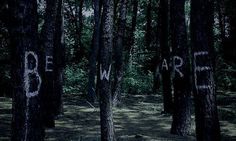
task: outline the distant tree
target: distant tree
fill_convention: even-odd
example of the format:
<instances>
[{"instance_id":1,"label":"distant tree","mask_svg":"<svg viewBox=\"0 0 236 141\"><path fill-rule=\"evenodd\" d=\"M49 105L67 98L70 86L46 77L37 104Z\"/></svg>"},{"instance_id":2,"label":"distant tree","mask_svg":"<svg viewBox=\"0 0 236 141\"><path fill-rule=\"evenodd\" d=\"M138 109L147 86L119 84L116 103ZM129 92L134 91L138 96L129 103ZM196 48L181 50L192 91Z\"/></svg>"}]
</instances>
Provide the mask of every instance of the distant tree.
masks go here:
<instances>
[{"instance_id":1,"label":"distant tree","mask_svg":"<svg viewBox=\"0 0 236 141\"><path fill-rule=\"evenodd\" d=\"M164 113L171 113L173 108L171 107L173 106L171 84L171 79L170 72L171 72L169 64L170 64L170 48L168 44L168 35L169 20L168 16L169 14L168 5L169 5L167 0L160 0L160 41L161 55L162 61L160 66L161 68L162 79L163 91L164 109Z\"/></svg>"},{"instance_id":2,"label":"distant tree","mask_svg":"<svg viewBox=\"0 0 236 141\"><path fill-rule=\"evenodd\" d=\"M101 5L100 7L101 0L95 0L93 1L94 9L94 28L93 35L92 44L90 52L89 63L89 74L88 91L87 100L91 102L94 102L96 98L96 92L95 77L97 73L97 64L96 66L98 56L100 41L100 27L101 9Z\"/></svg>"},{"instance_id":3,"label":"distant tree","mask_svg":"<svg viewBox=\"0 0 236 141\"><path fill-rule=\"evenodd\" d=\"M146 15L146 25L145 38L146 48L149 49L150 49L150 48L152 37L151 30L152 32L152 24L151 26L152 22L152 0L148 0L147 2Z\"/></svg>"},{"instance_id":4,"label":"distant tree","mask_svg":"<svg viewBox=\"0 0 236 141\"><path fill-rule=\"evenodd\" d=\"M113 105L116 105L119 99L121 92L122 88L121 88L123 77L123 55L124 41L126 22L127 5L127 1L125 0L119 0L120 2L119 12L118 27L117 34L115 38L114 56L115 58L115 66L114 70L115 70L114 82L113 99Z\"/></svg>"},{"instance_id":5,"label":"distant tree","mask_svg":"<svg viewBox=\"0 0 236 141\"><path fill-rule=\"evenodd\" d=\"M103 0L103 9L102 20L101 47L99 59L100 59L100 67L99 65L100 73L99 89L100 99L100 108L101 128L101 140L104 141L115 141L114 128L113 118L112 105L111 81L111 80L110 76L112 64L112 58L113 38L113 15L114 13L113 0Z\"/></svg>"},{"instance_id":6,"label":"distant tree","mask_svg":"<svg viewBox=\"0 0 236 141\"><path fill-rule=\"evenodd\" d=\"M13 111L12 126L12 132L11 141L44 141L44 130L42 122L41 110L40 101L41 82L42 82L39 69L42 67L39 62L40 61L39 54L39 50L37 42L38 38L37 34L38 30L37 15L37 1L33 0L10 0L9 5L11 14L10 31L11 40L12 48L12 77L11 75L13 86L13 98L12 107Z\"/></svg>"},{"instance_id":7,"label":"distant tree","mask_svg":"<svg viewBox=\"0 0 236 141\"><path fill-rule=\"evenodd\" d=\"M189 60L190 58L189 49L187 45L187 34L185 14L185 0L171 0L170 3L170 27L172 47L173 61L173 72L174 70L173 85L174 93L173 120L171 129L171 133L184 136L185 135L189 134L191 130L191 115L190 108L191 94L190 75L191 77L190 70L190 64Z\"/></svg>"},{"instance_id":8,"label":"distant tree","mask_svg":"<svg viewBox=\"0 0 236 141\"><path fill-rule=\"evenodd\" d=\"M85 55L85 51L82 41L83 22L83 12L84 0L75 0L75 35L76 33L75 37L74 52L74 61L76 62L80 62L81 60Z\"/></svg>"},{"instance_id":9,"label":"distant tree","mask_svg":"<svg viewBox=\"0 0 236 141\"><path fill-rule=\"evenodd\" d=\"M194 89L195 108L196 130L196 136L198 141L220 141L220 129L216 101L216 96L214 78L213 64L214 60L213 61L214 55L213 49L214 51L213 32L213 24L214 20L213 11L213 0L192 0L191 7L191 35L193 63L194 81L195 82Z\"/></svg>"}]
</instances>

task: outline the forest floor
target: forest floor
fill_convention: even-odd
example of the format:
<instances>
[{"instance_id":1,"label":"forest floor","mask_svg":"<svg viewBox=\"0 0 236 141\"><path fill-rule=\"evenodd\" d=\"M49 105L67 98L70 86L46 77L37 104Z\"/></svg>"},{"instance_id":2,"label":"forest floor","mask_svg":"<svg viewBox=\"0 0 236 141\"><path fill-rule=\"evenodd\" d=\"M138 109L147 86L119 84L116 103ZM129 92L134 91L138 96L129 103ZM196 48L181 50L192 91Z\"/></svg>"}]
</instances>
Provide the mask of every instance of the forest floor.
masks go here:
<instances>
[{"instance_id":1,"label":"forest floor","mask_svg":"<svg viewBox=\"0 0 236 141\"><path fill-rule=\"evenodd\" d=\"M194 124L194 116L192 116L192 132L190 136L186 137L181 137L169 134L172 117L169 115L165 115L161 114L162 110L162 97L159 95L129 95L125 96L122 96L122 103L118 107L114 108L114 119L116 135L119 141L195 141ZM72 94L70 95L65 95L63 99L64 101L64 114L60 116L56 122L56 129L46 129L46 141L100 141L99 109L99 104L95 102L94 107L77 95ZM223 141L236 141L236 93L230 92L218 92L218 105L221 128L222 138ZM11 98L0 98L0 141L8 141L10 138L11 104Z\"/></svg>"}]
</instances>

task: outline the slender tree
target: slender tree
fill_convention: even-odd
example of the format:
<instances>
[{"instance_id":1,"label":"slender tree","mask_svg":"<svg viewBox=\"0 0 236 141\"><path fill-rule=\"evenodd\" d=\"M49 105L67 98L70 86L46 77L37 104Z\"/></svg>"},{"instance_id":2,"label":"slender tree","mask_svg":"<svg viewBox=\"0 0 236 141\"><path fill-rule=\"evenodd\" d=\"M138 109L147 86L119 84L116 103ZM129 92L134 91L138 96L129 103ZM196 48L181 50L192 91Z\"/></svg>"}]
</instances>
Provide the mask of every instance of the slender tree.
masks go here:
<instances>
[{"instance_id":1,"label":"slender tree","mask_svg":"<svg viewBox=\"0 0 236 141\"><path fill-rule=\"evenodd\" d=\"M150 49L150 46L152 38L151 32L152 30L152 25L151 27L152 21L152 2L153 1L149 0L147 2L147 6L146 13L147 11L146 16L146 27L145 38L146 48L149 49Z\"/></svg>"},{"instance_id":2,"label":"slender tree","mask_svg":"<svg viewBox=\"0 0 236 141\"><path fill-rule=\"evenodd\" d=\"M62 105L63 85L63 75L65 64L65 55L64 36L64 27L63 8L63 0L58 0L57 12L55 29L54 48L55 48L53 54L55 62L53 68L54 66L54 92L54 98L53 102L55 115L56 116L62 113L63 112Z\"/></svg>"},{"instance_id":3,"label":"slender tree","mask_svg":"<svg viewBox=\"0 0 236 141\"><path fill-rule=\"evenodd\" d=\"M123 44L124 39L126 23L126 16L127 4L127 0L120 0L120 13L118 21L118 32L116 37L115 38L115 45L114 49L115 59L115 73L114 82L113 99L113 105L116 105L119 99L121 92L121 88L123 76L123 50L124 42Z\"/></svg>"},{"instance_id":4,"label":"slender tree","mask_svg":"<svg viewBox=\"0 0 236 141\"><path fill-rule=\"evenodd\" d=\"M191 7L191 37L193 58L194 78L195 83L194 88L195 109L196 129L196 135L198 141L220 141L220 130L217 110L215 86L213 74L213 52L214 47L213 42L213 20L214 22L213 15L213 0L192 0Z\"/></svg>"},{"instance_id":5,"label":"slender tree","mask_svg":"<svg viewBox=\"0 0 236 141\"><path fill-rule=\"evenodd\" d=\"M100 108L101 128L101 140L104 141L115 141L114 128L113 122L112 103L111 82L110 75L112 63L112 58L113 38L113 15L114 13L113 0L103 0L103 5L102 26L101 40L100 61L100 82L99 86L100 102Z\"/></svg>"},{"instance_id":6,"label":"slender tree","mask_svg":"<svg viewBox=\"0 0 236 141\"><path fill-rule=\"evenodd\" d=\"M37 34L38 30L37 15L37 1L33 0L10 0L9 3L11 14L10 30L12 47L12 72L13 94L13 99L12 106L13 110L12 127L12 134L11 141L44 141L44 130L42 124L42 120L40 110L40 100L41 83L42 81L39 70L40 65L39 64L40 59L39 56L39 52L37 42Z\"/></svg>"},{"instance_id":7,"label":"slender tree","mask_svg":"<svg viewBox=\"0 0 236 141\"><path fill-rule=\"evenodd\" d=\"M173 80L174 94L174 105L173 120L171 129L171 133L179 135L186 135L190 133L191 127L191 123L190 102L191 98L190 79L190 72L189 53L189 49L187 45L187 32L185 20L185 0L171 0L170 3L170 13L171 39L172 43L173 61L173 68L174 76Z\"/></svg>"},{"instance_id":8,"label":"slender tree","mask_svg":"<svg viewBox=\"0 0 236 141\"><path fill-rule=\"evenodd\" d=\"M163 94L164 104L163 102L164 108L164 113L171 113L172 111L172 104L173 106L171 87L171 78L170 73L171 71L169 67L170 61L170 48L168 44L168 35L169 15L168 4L168 0L160 0L160 33L161 35L160 40L160 44L162 60L161 66L162 80L163 90Z\"/></svg>"},{"instance_id":9,"label":"slender tree","mask_svg":"<svg viewBox=\"0 0 236 141\"><path fill-rule=\"evenodd\" d=\"M75 60L73 61L77 62L81 62L79 61L84 57L85 53L85 50L83 46L82 39L83 23L83 10L84 0L75 0L76 5L75 16L76 16L75 19L76 19L75 22L75 33L76 31L75 39L76 37L75 41L74 50L75 54L74 58Z\"/></svg>"},{"instance_id":10,"label":"slender tree","mask_svg":"<svg viewBox=\"0 0 236 141\"><path fill-rule=\"evenodd\" d=\"M93 34L92 47L90 52L89 65L89 74L88 91L87 100L91 102L94 102L96 98L96 93L95 78L96 74L97 66L96 66L99 49L100 41L100 19L101 15L100 0L95 0L93 1L94 9L94 29Z\"/></svg>"}]
</instances>

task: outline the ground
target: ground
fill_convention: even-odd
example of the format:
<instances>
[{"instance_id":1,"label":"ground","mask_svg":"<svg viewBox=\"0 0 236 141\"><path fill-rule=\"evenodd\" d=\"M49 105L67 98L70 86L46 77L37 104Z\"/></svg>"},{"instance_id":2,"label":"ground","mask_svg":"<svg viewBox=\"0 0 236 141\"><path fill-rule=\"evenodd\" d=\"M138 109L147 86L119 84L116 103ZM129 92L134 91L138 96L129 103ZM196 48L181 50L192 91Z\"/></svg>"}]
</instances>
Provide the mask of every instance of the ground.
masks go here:
<instances>
[{"instance_id":1,"label":"ground","mask_svg":"<svg viewBox=\"0 0 236 141\"><path fill-rule=\"evenodd\" d=\"M180 137L170 134L170 129L172 117L169 115L165 115L161 114L162 108L162 97L159 95L129 95L125 96L122 96L122 103L116 108L114 108L114 119L116 135L119 141L195 141L194 124L194 116L192 116L192 132L190 136L186 137ZM64 103L64 115L61 115L56 121L56 129L46 129L46 141L99 141L100 139L99 110L97 102L93 105L87 102L80 96L73 94L68 94L63 97ZM222 140L229 141L236 140L236 93L230 92L218 92L218 105L221 128ZM0 141L8 141L10 138L11 104L11 98L0 98Z\"/></svg>"}]
</instances>

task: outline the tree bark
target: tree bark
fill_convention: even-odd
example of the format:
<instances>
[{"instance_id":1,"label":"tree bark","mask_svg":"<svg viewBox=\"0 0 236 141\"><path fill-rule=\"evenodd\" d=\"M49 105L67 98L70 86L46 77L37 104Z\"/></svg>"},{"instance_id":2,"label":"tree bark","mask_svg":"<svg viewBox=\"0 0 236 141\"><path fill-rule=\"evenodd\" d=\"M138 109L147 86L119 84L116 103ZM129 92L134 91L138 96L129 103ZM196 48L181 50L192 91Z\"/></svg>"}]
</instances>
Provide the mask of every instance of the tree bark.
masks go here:
<instances>
[{"instance_id":1,"label":"tree bark","mask_svg":"<svg viewBox=\"0 0 236 141\"><path fill-rule=\"evenodd\" d=\"M42 106L42 113L43 111L44 121L45 127L53 127L55 126L54 119L54 108L53 104L54 98L54 79L53 79L55 74L53 66L54 66L55 58L53 54L54 50L54 44L55 36L54 38L55 30L56 19L57 7L57 0L47 0L46 3L46 7L45 20L44 24L42 28L41 38L42 46L43 54L42 52L43 68L42 72L43 76L42 75L43 80L42 89L43 87L42 96L43 101Z\"/></svg>"},{"instance_id":2,"label":"tree bark","mask_svg":"<svg viewBox=\"0 0 236 141\"><path fill-rule=\"evenodd\" d=\"M42 119L40 107L40 102L41 100L39 95L41 90L41 77L39 71L38 72L40 66L39 63L39 52L37 42L38 37L37 36L38 29L37 16L37 2L34 0L11 0L9 3L10 11L11 12L10 32L12 47L12 72L13 94L12 108L13 113L12 122L12 134L11 141L44 141L44 129L42 125Z\"/></svg>"},{"instance_id":3,"label":"tree bark","mask_svg":"<svg viewBox=\"0 0 236 141\"><path fill-rule=\"evenodd\" d=\"M78 2L78 0L76 0L76 14L75 27L76 32L74 49L75 54L74 59L75 62L80 62L81 60L85 55L85 50L83 46L82 39L83 23L83 10L84 0L79 0L79 4L77 4ZM78 9L79 6L79 11Z\"/></svg>"},{"instance_id":4,"label":"tree bark","mask_svg":"<svg viewBox=\"0 0 236 141\"><path fill-rule=\"evenodd\" d=\"M54 48L55 46L54 53L55 62L54 65L54 88L54 101L53 106L54 104L54 110L55 116L59 116L58 115L63 113L63 104L62 100L63 90L64 74L65 60L65 55L64 36L64 27L63 8L63 0L58 0L57 13L56 20L55 31Z\"/></svg>"},{"instance_id":5,"label":"tree bark","mask_svg":"<svg viewBox=\"0 0 236 141\"><path fill-rule=\"evenodd\" d=\"M100 41L100 19L101 15L100 0L95 0L93 1L94 7L94 29L93 34L92 47L90 52L89 65L89 74L88 91L87 100L90 102L94 102L96 98L96 93L95 78L96 74L97 76L96 69L97 71L97 66L96 66L99 49Z\"/></svg>"},{"instance_id":6,"label":"tree bark","mask_svg":"<svg viewBox=\"0 0 236 141\"><path fill-rule=\"evenodd\" d=\"M174 76L173 80L174 94L174 105L173 120L171 129L171 133L183 136L190 134L191 128L191 114L190 109L191 93L190 76L191 76L190 72L189 53L189 49L187 45L187 32L185 20L185 0L171 0L170 3L170 19L172 48L173 56L173 70Z\"/></svg>"},{"instance_id":7,"label":"tree bark","mask_svg":"<svg viewBox=\"0 0 236 141\"><path fill-rule=\"evenodd\" d=\"M115 73L114 82L113 99L113 105L116 106L118 102L119 98L121 94L121 89L123 77L123 50L124 42L123 42L125 34L126 20L127 1L125 0L120 0L120 13L118 21L118 31L117 35L115 39L115 45L114 49L115 59Z\"/></svg>"},{"instance_id":8,"label":"tree bark","mask_svg":"<svg viewBox=\"0 0 236 141\"><path fill-rule=\"evenodd\" d=\"M166 0L160 0L160 24L161 30L160 44L162 60L161 67L162 78L163 92L163 96L164 104L163 102L164 108L164 113L171 113L173 108L172 109L173 103L172 98L171 81L170 70L169 66L170 62L170 48L168 45L168 28L169 22L168 17L169 13L168 8L168 1Z\"/></svg>"},{"instance_id":9,"label":"tree bark","mask_svg":"<svg viewBox=\"0 0 236 141\"><path fill-rule=\"evenodd\" d=\"M196 135L198 141L220 141L220 130L217 110L216 99L215 86L213 74L214 72L213 65L214 59L213 61L214 52L211 52L214 50L213 39L213 20L214 22L213 15L213 0L192 0L191 7L191 37L193 58L194 78L195 83L194 88L195 109L196 129Z\"/></svg>"},{"instance_id":10,"label":"tree bark","mask_svg":"<svg viewBox=\"0 0 236 141\"><path fill-rule=\"evenodd\" d=\"M149 0L147 2L147 6L146 13L147 11L146 16L146 31L145 35L146 43L146 49L150 49L151 42L152 38L151 34L152 28L151 23L152 25L151 21L152 23L152 12L151 14L152 8L152 2L153 1Z\"/></svg>"},{"instance_id":11,"label":"tree bark","mask_svg":"<svg viewBox=\"0 0 236 141\"><path fill-rule=\"evenodd\" d=\"M100 101L100 108L101 128L101 140L104 141L115 141L114 128L113 121L112 104L111 83L110 75L112 62L112 58L113 38L113 15L114 13L113 0L103 0L103 5L102 26L101 48L100 57L100 83L99 87Z\"/></svg>"}]
</instances>

